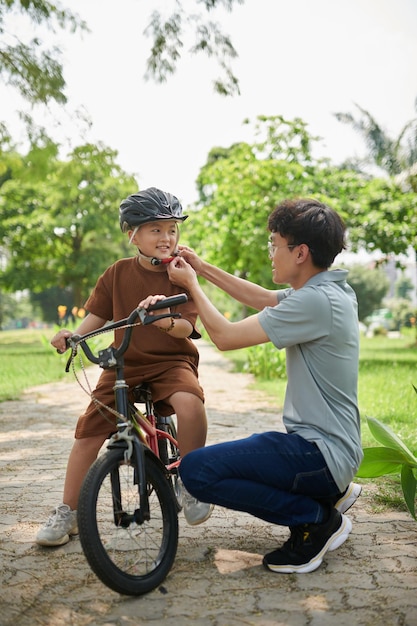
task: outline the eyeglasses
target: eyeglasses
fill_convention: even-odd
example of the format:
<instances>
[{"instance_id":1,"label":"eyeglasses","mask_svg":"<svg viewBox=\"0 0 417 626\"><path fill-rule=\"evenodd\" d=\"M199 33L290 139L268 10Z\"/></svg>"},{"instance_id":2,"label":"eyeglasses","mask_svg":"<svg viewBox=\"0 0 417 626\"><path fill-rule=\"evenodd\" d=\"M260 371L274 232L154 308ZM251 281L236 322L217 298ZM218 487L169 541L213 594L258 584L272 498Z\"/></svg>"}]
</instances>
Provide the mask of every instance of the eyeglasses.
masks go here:
<instances>
[{"instance_id":1,"label":"eyeglasses","mask_svg":"<svg viewBox=\"0 0 417 626\"><path fill-rule=\"evenodd\" d=\"M297 246L297 244L293 244L280 246L273 245L271 241L268 241L268 253L270 258L272 258L276 251L283 248L287 248L291 249Z\"/></svg>"}]
</instances>

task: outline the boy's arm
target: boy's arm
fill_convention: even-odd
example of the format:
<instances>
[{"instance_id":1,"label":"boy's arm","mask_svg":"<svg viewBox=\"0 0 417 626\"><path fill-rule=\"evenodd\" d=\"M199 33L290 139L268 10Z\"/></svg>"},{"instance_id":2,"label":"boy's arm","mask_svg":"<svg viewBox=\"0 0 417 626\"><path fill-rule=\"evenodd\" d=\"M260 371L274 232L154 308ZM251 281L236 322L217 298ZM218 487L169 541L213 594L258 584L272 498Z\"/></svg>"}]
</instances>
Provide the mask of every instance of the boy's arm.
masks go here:
<instances>
[{"instance_id":1,"label":"boy's arm","mask_svg":"<svg viewBox=\"0 0 417 626\"><path fill-rule=\"evenodd\" d=\"M276 292L275 290L266 289L256 284L233 275L223 270L200 259L195 252L185 246L180 246L180 256L183 258L192 266L196 273L224 291L232 297L242 303L258 310L261 310L267 306L275 306L278 304ZM170 268L168 266L168 274Z\"/></svg>"},{"instance_id":2,"label":"boy's arm","mask_svg":"<svg viewBox=\"0 0 417 626\"><path fill-rule=\"evenodd\" d=\"M94 314L89 313L74 332L66 329L62 329L52 338L51 343L61 354L67 350L66 342L66 338L70 337L74 334L82 335L90 332L102 327L106 322L107 320L100 317Z\"/></svg>"}]
</instances>

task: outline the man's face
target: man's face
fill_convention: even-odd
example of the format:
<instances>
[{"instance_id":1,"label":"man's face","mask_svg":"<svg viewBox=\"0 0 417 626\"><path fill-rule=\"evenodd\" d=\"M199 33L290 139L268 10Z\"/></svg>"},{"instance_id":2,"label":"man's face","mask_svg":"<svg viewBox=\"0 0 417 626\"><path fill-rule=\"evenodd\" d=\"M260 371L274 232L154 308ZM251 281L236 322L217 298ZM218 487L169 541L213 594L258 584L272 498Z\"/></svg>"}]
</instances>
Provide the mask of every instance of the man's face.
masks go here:
<instances>
[{"instance_id":1,"label":"man's face","mask_svg":"<svg viewBox=\"0 0 417 626\"><path fill-rule=\"evenodd\" d=\"M275 284L291 284L294 274L297 269L297 267L294 261L294 250L297 246L293 244L289 244L285 238L278 233L271 233L268 244L269 257L272 264L272 279Z\"/></svg>"}]
</instances>

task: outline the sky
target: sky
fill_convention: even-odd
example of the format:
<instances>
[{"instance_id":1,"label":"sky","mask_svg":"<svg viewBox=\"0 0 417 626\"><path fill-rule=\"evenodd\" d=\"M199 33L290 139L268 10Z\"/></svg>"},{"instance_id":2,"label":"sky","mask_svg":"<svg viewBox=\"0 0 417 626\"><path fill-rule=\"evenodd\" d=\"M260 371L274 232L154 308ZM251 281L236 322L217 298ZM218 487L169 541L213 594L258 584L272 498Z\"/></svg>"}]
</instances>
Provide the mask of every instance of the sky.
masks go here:
<instances>
[{"instance_id":1,"label":"sky","mask_svg":"<svg viewBox=\"0 0 417 626\"><path fill-rule=\"evenodd\" d=\"M45 39L63 48L64 75L67 83L68 111L83 108L94 124L86 136L62 109L51 107L55 117L61 121L60 129L48 121L48 129L56 139L70 138L74 147L86 139L103 143L118 152L118 161L125 171L135 175L139 188L155 186L175 194L186 206L197 199L195 181L211 148L254 139L249 127L243 126L243 119L256 120L257 115L282 115L288 119L301 116L312 134L322 137L318 151L335 162L364 153L363 143L353 130L335 119L334 112L355 112L355 103L369 111L383 128L395 136L416 113L414 105L417 92L417 0L247 0L231 12L215 11L211 17L222 22L239 55L232 68L240 80L241 95L226 99L214 93L211 82L219 75L215 63L201 56L191 57L185 49L177 73L161 86L143 79L150 42L143 34L152 8L174 6L175 1L118 0L63 0L62 4L80 15L89 24L89 34L48 34ZM1 87L0 92L0 118L15 125L15 111L21 103L12 90ZM15 34L25 33L21 22L17 20ZM184 5L195 7L195 2L184 0ZM41 111L40 122L49 119Z\"/></svg>"}]
</instances>

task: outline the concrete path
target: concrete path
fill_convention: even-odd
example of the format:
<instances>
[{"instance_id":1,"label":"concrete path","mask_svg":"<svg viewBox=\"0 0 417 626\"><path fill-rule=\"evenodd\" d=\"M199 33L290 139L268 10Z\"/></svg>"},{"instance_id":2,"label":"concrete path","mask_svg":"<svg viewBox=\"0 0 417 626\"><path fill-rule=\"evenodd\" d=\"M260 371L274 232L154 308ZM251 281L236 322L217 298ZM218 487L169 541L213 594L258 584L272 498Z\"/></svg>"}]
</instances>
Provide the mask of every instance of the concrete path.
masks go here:
<instances>
[{"instance_id":1,"label":"concrete path","mask_svg":"<svg viewBox=\"0 0 417 626\"><path fill-rule=\"evenodd\" d=\"M71 446L75 421L88 399L68 373L68 381L35 388L24 394L21 401L0 403L0 567L1 571L0 626L84 626L88 625L241 626L417 626L417 525L406 513L376 510L375 485L365 483L362 497L349 513L354 525L350 537L339 549L327 554L321 567L313 573L300 575L278 575L266 571L261 565L262 555L278 546L287 536L287 529L269 525L252 517L218 508L206 524L191 529L180 515L180 540L175 564L162 586L145 596L137 598L121 596L105 587L90 570L76 537L61 548L40 548L33 541L38 527L47 518L50 509L60 502L67 457ZM206 391L209 420L209 443L232 439L275 427L282 429L279 415L268 399L250 390L251 376L231 373L228 361L207 344L198 342L201 355L201 382ZM92 369L91 380L93 385L98 372Z\"/></svg>"}]
</instances>

